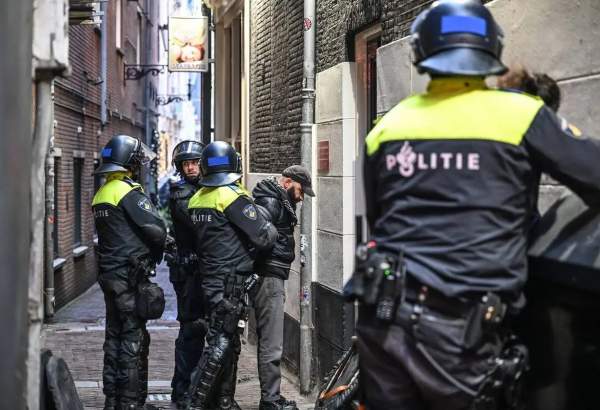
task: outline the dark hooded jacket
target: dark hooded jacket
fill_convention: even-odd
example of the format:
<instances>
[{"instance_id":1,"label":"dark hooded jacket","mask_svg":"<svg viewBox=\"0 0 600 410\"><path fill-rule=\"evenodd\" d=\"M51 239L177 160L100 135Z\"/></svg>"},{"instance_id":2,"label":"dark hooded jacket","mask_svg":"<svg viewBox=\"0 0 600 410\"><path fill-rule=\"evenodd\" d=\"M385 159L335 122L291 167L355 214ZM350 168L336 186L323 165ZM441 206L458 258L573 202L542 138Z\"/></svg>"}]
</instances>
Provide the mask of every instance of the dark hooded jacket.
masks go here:
<instances>
[{"instance_id":1,"label":"dark hooded jacket","mask_svg":"<svg viewBox=\"0 0 600 410\"><path fill-rule=\"evenodd\" d=\"M259 182L252 192L260 212L263 213L266 219L270 220L277 229L278 235L274 246L270 251L258 253L255 263L255 270L263 276L277 277L287 281L291 264L295 258L295 248L294 229L297 223L297 218L294 204L291 202L287 192L278 184L275 178L269 178Z\"/></svg>"}]
</instances>

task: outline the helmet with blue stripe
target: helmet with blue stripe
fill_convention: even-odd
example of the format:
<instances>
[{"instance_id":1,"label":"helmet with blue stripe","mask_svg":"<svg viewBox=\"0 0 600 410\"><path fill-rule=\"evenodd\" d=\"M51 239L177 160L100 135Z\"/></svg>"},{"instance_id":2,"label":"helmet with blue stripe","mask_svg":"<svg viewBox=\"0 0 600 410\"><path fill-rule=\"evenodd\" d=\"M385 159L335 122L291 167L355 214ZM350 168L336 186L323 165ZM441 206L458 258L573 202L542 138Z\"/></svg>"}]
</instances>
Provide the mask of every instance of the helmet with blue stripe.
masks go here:
<instances>
[{"instance_id":1,"label":"helmet with blue stripe","mask_svg":"<svg viewBox=\"0 0 600 410\"><path fill-rule=\"evenodd\" d=\"M414 21L411 30L411 41L414 63L420 73L426 72L432 75L451 75L482 76L502 74L508 70L501 61L501 57L503 46L503 31L494 19L490 11L477 0L441 0L433 3L431 7L421 13Z\"/></svg>"},{"instance_id":2,"label":"helmet with blue stripe","mask_svg":"<svg viewBox=\"0 0 600 410\"><path fill-rule=\"evenodd\" d=\"M94 172L94 174L99 174L115 172L131 171L135 167L146 164L156 158L156 154L148 146L137 139L127 135L116 135L110 139L101 152L101 164Z\"/></svg>"},{"instance_id":3,"label":"helmet with blue stripe","mask_svg":"<svg viewBox=\"0 0 600 410\"><path fill-rule=\"evenodd\" d=\"M210 187L225 186L237 181L242 178L242 174L240 157L234 148L228 143L221 141L216 141L206 146L203 151L201 161L202 177L200 181L201 185Z\"/></svg>"}]
</instances>

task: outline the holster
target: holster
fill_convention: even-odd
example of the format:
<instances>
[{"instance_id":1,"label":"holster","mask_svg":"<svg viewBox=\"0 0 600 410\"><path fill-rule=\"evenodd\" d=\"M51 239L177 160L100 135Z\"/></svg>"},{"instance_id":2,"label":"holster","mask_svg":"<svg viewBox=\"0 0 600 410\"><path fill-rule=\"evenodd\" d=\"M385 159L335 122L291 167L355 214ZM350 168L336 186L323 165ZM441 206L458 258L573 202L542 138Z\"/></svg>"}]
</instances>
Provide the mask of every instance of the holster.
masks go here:
<instances>
[{"instance_id":1,"label":"holster","mask_svg":"<svg viewBox=\"0 0 600 410\"><path fill-rule=\"evenodd\" d=\"M519 410L523 409L524 403L523 397L524 377L529 368L529 356L527 347L521 343L513 336L508 339L499 357L496 358L494 366L481 385L473 404L472 410Z\"/></svg>"},{"instance_id":2,"label":"holster","mask_svg":"<svg viewBox=\"0 0 600 410\"><path fill-rule=\"evenodd\" d=\"M238 281L243 275L236 275L232 274L227 276L225 282L224 297L217 308L212 319L214 325L220 327L226 334L233 334L239 327L240 321L246 321L248 316L249 294L254 288L258 284L259 276L255 274L248 275L242 284Z\"/></svg>"}]
</instances>

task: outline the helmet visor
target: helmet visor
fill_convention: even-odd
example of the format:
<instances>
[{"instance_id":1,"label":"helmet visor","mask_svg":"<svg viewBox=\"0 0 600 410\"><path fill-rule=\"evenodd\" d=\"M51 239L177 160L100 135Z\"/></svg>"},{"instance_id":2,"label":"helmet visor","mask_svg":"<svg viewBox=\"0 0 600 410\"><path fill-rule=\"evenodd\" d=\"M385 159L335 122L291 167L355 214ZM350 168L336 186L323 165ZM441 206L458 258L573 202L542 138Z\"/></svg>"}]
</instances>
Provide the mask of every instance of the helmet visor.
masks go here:
<instances>
[{"instance_id":1,"label":"helmet visor","mask_svg":"<svg viewBox=\"0 0 600 410\"><path fill-rule=\"evenodd\" d=\"M180 154L186 154L197 155L199 159L202 152L203 146L200 142L194 141L183 141L176 146L173 153L173 156L176 156Z\"/></svg>"},{"instance_id":2,"label":"helmet visor","mask_svg":"<svg viewBox=\"0 0 600 410\"><path fill-rule=\"evenodd\" d=\"M137 159L141 165L145 165L149 164L152 160L156 159L157 155L154 151L153 151L145 144L140 141L140 146L137 151L135 155L136 155Z\"/></svg>"}]
</instances>

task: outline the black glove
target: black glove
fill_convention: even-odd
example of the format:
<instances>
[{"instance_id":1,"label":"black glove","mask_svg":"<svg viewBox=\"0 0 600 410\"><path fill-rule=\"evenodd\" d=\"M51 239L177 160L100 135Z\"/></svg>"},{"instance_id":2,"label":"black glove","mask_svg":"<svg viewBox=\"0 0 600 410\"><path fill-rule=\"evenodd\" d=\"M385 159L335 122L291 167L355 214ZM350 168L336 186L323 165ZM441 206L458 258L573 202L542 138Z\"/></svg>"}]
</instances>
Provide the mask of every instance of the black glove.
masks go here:
<instances>
[{"instance_id":1,"label":"black glove","mask_svg":"<svg viewBox=\"0 0 600 410\"><path fill-rule=\"evenodd\" d=\"M165 244L164 258L166 261L169 267L170 267L176 262L177 258L177 248L176 243L173 237L169 236L167 236Z\"/></svg>"}]
</instances>

